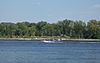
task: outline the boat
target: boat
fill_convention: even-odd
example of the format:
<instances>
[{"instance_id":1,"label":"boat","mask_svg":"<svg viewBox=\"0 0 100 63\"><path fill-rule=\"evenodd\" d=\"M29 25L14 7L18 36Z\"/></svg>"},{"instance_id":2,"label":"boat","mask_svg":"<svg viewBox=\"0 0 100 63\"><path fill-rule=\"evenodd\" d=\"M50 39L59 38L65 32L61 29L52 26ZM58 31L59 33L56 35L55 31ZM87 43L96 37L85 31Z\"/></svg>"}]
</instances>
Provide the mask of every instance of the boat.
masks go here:
<instances>
[{"instance_id":1,"label":"boat","mask_svg":"<svg viewBox=\"0 0 100 63\"><path fill-rule=\"evenodd\" d=\"M53 39L49 40L44 40L41 42L48 43L63 43L61 41L63 40L60 39Z\"/></svg>"},{"instance_id":2,"label":"boat","mask_svg":"<svg viewBox=\"0 0 100 63\"><path fill-rule=\"evenodd\" d=\"M43 40L44 43L55 43L55 41L53 40Z\"/></svg>"}]
</instances>

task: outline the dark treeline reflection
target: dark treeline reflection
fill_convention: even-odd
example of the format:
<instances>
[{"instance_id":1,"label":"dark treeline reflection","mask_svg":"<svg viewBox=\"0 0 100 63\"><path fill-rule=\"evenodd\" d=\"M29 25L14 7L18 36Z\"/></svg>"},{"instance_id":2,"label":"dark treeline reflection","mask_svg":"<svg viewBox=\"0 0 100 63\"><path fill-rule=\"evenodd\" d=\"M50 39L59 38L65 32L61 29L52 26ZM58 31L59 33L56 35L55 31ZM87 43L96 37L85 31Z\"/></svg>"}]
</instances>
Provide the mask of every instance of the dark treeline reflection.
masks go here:
<instances>
[{"instance_id":1,"label":"dark treeline reflection","mask_svg":"<svg viewBox=\"0 0 100 63\"><path fill-rule=\"evenodd\" d=\"M4 22L0 23L0 37L26 37L41 36L61 36L73 38L87 38L100 39L100 21L95 20L91 20L86 23L87 22L80 21L76 21L70 20L64 19L66 20L59 21L56 23L54 23L50 24L52 23L48 23L44 21L43 21L36 23L22 22L14 23L10 23Z\"/></svg>"}]
</instances>

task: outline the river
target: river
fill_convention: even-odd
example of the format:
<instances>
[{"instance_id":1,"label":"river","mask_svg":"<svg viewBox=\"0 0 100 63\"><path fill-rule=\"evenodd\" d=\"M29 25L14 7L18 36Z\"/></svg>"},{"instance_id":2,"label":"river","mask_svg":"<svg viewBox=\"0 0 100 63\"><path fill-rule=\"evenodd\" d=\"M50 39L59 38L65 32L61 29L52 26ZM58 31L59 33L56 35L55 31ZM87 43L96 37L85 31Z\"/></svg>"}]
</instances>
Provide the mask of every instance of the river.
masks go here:
<instances>
[{"instance_id":1,"label":"river","mask_svg":"<svg viewBox=\"0 0 100 63\"><path fill-rule=\"evenodd\" d=\"M0 63L100 63L100 43L98 42L77 42L65 41L63 42L64 41L53 43L45 43L41 41L29 40L24 41L26 40L0 40Z\"/></svg>"}]
</instances>

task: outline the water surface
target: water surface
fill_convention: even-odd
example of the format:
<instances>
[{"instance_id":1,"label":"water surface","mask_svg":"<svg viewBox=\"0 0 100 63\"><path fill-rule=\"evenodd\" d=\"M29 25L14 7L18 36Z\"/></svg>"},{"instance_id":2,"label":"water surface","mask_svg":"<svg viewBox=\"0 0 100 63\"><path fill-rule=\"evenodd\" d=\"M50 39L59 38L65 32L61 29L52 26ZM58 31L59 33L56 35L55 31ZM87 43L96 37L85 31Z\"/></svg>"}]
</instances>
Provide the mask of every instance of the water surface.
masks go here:
<instances>
[{"instance_id":1,"label":"water surface","mask_svg":"<svg viewBox=\"0 0 100 63\"><path fill-rule=\"evenodd\" d=\"M89 43L83 42L73 42L69 41L69 42L64 41L63 43L63 41L59 43L44 43L41 41L26 41L22 40L24 41L10 40L0 40L0 63L100 63L100 43L96 42Z\"/></svg>"}]
</instances>

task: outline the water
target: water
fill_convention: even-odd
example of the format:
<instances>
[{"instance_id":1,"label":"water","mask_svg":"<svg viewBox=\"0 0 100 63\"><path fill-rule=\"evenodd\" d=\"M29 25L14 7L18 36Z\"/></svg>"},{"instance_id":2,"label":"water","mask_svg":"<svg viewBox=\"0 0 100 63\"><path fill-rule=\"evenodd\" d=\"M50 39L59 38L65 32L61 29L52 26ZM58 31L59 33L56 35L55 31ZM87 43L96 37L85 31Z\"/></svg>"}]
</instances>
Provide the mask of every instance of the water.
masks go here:
<instances>
[{"instance_id":1,"label":"water","mask_svg":"<svg viewBox=\"0 0 100 63\"><path fill-rule=\"evenodd\" d=\"M0 42L0 63L100 63L100 43L92 42L93 43L79 42L68 42L52 43L44 43L40 41L22 41L10 40L6 41L2 40Z\"/></svg>"}]
</instances>

